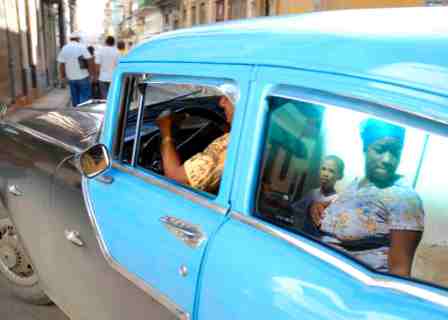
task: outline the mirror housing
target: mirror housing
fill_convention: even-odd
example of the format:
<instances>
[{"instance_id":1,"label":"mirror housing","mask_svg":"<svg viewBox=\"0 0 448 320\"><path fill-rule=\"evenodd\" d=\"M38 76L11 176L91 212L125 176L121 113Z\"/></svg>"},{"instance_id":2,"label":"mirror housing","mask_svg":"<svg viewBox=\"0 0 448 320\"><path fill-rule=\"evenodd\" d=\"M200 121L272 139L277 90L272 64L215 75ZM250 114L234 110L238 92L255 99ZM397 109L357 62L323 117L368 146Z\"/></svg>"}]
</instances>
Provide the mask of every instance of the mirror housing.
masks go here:
<instances>
[{"instance_id":1,"label":"mirror housing","mask_svg":"<svg viewBox=\"0 0 448 320\"><path fill-rule=\"evenodd\" d=\"M85 177L90 179L95 177L103 173L110 168L111 164L109 153L106 146L102 144L97 144L80 153L77 157L77 165L80 171Z\"/></svg>"}]
</instances>

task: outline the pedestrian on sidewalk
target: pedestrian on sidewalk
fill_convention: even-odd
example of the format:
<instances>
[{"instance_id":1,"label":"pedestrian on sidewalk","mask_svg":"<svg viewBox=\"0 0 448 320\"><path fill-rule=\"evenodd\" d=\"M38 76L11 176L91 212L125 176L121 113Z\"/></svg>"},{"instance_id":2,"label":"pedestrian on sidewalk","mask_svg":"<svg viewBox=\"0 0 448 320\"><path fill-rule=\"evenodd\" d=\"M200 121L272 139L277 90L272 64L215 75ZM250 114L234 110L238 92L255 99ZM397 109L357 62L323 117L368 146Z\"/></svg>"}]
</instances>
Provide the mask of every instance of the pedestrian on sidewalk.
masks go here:
<instances>
[{"instance_id":1,"label":"pedestrian on sidewalk","mask_svg":"<svg viewBox=\"0 0 448 320\"><path fill-rule=\"evenodd\" d=\"M115 46L115 38L112 36L108 36L105 41L105 46L99 50L95 57L96 75L99 81L101 95L103 99L107 99L107 96L111 81L112 81L113 72L118 63L119 57L120 59L120 54L118 50Z\"/></svg>"},{"instance_id":2,"label":"pedestrian on sidewalk","mask_svg":"<svg viewBox=\"0 0 448 320\"><path fill-rule=\"evenodd\" d=\"M119 40L117 43L117 48L120 54L120 56L125 56L127 53L127 51L125 43L123 40Z\"/></svg>"},{"instance_id":3,"label":"pedestrian on sidewalk","mask_svg":"<svg viewBox=\"0 0 448 320\"><path fill-rule=\"evenodd\" d=\"M71 95L72 105L75 106L88 100L91 99L91 85L90 76L93 76L94 71L94 67L91 54L88 51L86 46L80 42L81 38L80 34L78 32L74 32L69 36L70 42L63 47L60 52L57 59L59 66L60 76L62 81L68 80Z\"/></svg>"},{"instance_id":4,"label":"pedestrian on sidewalk","mask_svg":"<svg viewBox=\"0 0 448 320\"><path fill-rule=\"evenodd\" d=\"M96 77L93 77L91 85L92 95L92 99L102 99L102 97L98 80ZM94 61L95 59L95 48L91 45L92 46L88 46L87 48L90 54L92 55Z\"/></svg>"}]
</instances>

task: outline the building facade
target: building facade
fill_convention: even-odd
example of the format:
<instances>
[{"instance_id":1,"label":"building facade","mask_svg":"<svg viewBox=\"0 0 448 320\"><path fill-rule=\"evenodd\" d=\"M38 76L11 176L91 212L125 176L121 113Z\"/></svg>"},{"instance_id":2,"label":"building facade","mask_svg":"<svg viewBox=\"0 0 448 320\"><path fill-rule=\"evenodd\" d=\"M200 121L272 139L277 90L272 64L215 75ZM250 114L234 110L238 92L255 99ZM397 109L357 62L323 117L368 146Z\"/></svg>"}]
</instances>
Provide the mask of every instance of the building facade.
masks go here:
<instances>
[{"instance_id":1,"label":"building facade","mask_svg":"<svg viewBox=\"0 0 448 320\"><path fill-rule=\"evenodd\" d=\"M121 21L115 30L115 34L127 40L129 44L134 44L142 39L158 33L197 25L213 23L228 20L249 18L253 17L303 13L317 11L344 9L374 8L395 7L448 5L448 0L109 0L110 3L116 3L110 15L121 15ZM140 21L144 19L144 24Z\"/></svg>"},{"instance_id":2,"label":"building facade","mask_svg":"<svg viewBox=\"0 0 448 320\"><path fill-rule=\"evenodd\" d=\"M40 96L55 85L58 79L56 57L60 48L66 41L67 33L76 28L76 4L74 0L0 0L0 64L6 66L0 70L0 101L10 104L24 105L32 102L32 100Z\"/></svg>"}]
</instances>

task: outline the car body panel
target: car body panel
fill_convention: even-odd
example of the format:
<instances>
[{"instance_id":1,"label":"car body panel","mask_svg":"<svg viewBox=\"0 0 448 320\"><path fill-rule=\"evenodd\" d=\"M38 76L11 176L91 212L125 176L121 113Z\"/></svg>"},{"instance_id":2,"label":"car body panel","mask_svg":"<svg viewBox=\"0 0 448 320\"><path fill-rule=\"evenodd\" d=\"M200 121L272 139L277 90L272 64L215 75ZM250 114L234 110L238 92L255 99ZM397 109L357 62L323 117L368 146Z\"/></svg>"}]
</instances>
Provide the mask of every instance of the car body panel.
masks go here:
<instances>
[{"instance_id":1,"label":"car body panel","mask_svg":"<svg viewBox=\"0 0 448 320\"><path fill-rule=\"evenodd\" d=\"M448 8L405 8L382 10L345 10L278 17L271 17L228 22L165 33L148 41L130 52L123 61L209 62L214 63L263 65L302 68L306 70L326 72L332 74L342 74L358 77L396 83L446 94L447 86L447 62L443 57L448 47L446 41L447 27L444 20ZM397 15L401 21L397 25ZM177 54L182 49L182 55Z\"/></svg>"},{"instance_id":2,"label":"car body panel","mask_svg":"<svg viewBox=\"0 0 448 320\"><path fill-rule=\"evenodd\" d=\"M384 275L377 275L350 260L344 261L343 257L319 244L306 238L280 229L254 217L256 189L261 167L245 165L251 163L260 164L265 141L266 122L269 110L266 97L271 94L324 105L342 107L400 121L448 137L448 128L444 119L435 119L432 110L447 110L448 99L417 90L400 91L392 85L386 87L378 86L372 81L367 82L341 76L322 74L311 74L288 68L258 67L257 72L257 82L252 93L260 97L260 105L247 105L247 111L253 115L246 120L243 130L244 139L240 147L237 171L245 171L249 174L236 176L231 199L232 209L231 221L226 224L217 235L217 239L223 236L222 240L214 242L206 259L212 264L206 267L202 284L207 288L199 300L206 305L198 310L204 313L203 318L209 317L207 306L218 301L225 306L217 314L234 314L232 307L239 301L247 301L241 305L251 305L259 302L251 302L253 295L245 293L237 297L212 291L217 274L237 268L232 264L235 259L241 263L251 263L250 252L257 252L258 260L263 256L267 257L251 270L252 283L282 286L284 291L291 290L288 300L297 295L300 307L287 300L280 302L281 307L262 309L266 305L276 305L279 289L270 288L269 302L262 302L253 309L277 318L300 317L314 319L351 318L355 319L372 316L381 318L406 319L419 319L425 314L434 314L434 318L445 318L448 295L445 290L438 290L426 285L403 281ZM229 234L247 235L255 239L242 239L241 243L250 243L250 249L233 244L232 256L221 257L217 252L229 252ZM281 258L268 259L274 253L282 252L283 242L289 242L290 250L308 248L305 257L299 257L298 253L285 251ZM329 300L319 306L318 315L313 309L323 300L308 291L318 291L323 282L325 278L324 291ZM234 284L226 282L228 292L235 290L233 286L243 282L244 274L233 274L228 277L235 280ZM385 300L365 309L352 307L362 301L369 304L373 301ZM399 303L405 304L408 311L393 309ZM326 270L329 261L337 261L332 271ZM274 239L255 240L257 236L268 237L274 235ZM423 298L424 307L415 304ZM381 282L388 282L390 286L382 287ZM253 247L260 243L265 244L258 249ZM267 243L276 248L266 249ZM314 281L310 271L316 272ZM341 271L345 274L329 275ZM260 286L255 292L264 291ZM295 274L288 276L289 269ZM346 289L337 289L348 284ZM430 101L421 108L424 101ZM278 261L282 261L278 266L274 266ZM337 282L343 279L343 284Z\"/></svg>"},{"instance_id":3,"label":"car body panel","mask_svg":"<svg viewBox=\"0 0 448 320\"><path fill-rule=\"evenodd\" d=\"M342 270L310 253L318 245L312 241L291 233L287 235L296 241L311 248L310 252L293 246L287 241L262 230L270 230L285 232L264 222L259 222L263 227L257 228L255 219L248 220L233 212L229 221L223 226L210 247L205 263L204 273L202 278L197 319L245 319L259 317L265 319L390 319L398 320L411 319L421 319L430 315L431 319L446 319L446 307L392 289L364 283L354 276ZM378 277L366 270L362 270L356 262L322 247L322 252L333 256L339 261L359 270L372 278ZM387 281L387 277L379 277L379 281ZM407 280L395 280L405 285ZM222 279L223 273L227 279Z\"/></svg>"},{"instance_id":4,"label":"car body panel","mask_svg":"<svg viewBox=\"0 0 448 320\"><path fill-rule=\"evenodd\" d=\"M5 119L9 125L18 129L39 137L46 141L63 145L66 150L83 150L96 143L102 125L104 114L105 104L102 103L90 108L84 108L80 110L68 109L51 109L43 110L29 109L20 110Z\"/></svg>"},{"instance_id":5,"label":"car body panel","mask_svg":"<svg viewBox=\"0 0 448 320\"><path fill-rule=\"evenodd\" d=\"M73 137L73 126L68 126L67 135L55 135L61 144L41 138L51 134L51 126L46 130L41 130L28 119L28 131L23 133L14 123L2 127L1 143L7 150L3 164L1 180L2 192L9 215L13 220L29 253L40 278L41 285L50 298L62 308L66 314L75 319L90 319L93 313L97 319L122 319L130 314L139 319L146 319L147 314L151 313L162 319L175 319L170 312L128 280L111 268L107 263L100 249L85 206L81 186L81 175L72 162L73 156L78 148L88 145L72 145L73 151L69 151L62 146L70 147L66 137ZM65 239L64 230L77 230L85 246L77 247ZM22 197L11 195L6 191L11 184L17 186L23 193ZM116 303L123 294L131 300L122 305ZM76 119L87 119L78 110ZM68 124L73 123L69 117L63 116ZM98 128L96 120L92 128ZM60 117L50 117L59 121ZM84 130L89 122L84 122ZM36 123L41 124L41 117Z\"/></svg>"},{"instance_id":6,"label":"car body panel","mask_svg":"<svg viewBox=\"0 0 448 320\"><path fill-rule=\"evenodd\" d=\"M222 223L229 207L227 198L230 191L228 182L234 173L230 170L224 173L217 198L198 194L179 185L167 189L168 184L164 178L143 170L137 170L114 161L112 168L106 174L113 179L113 184L107 185L98 181L88 181L88 191L98 228L108 252L116 263L150 287L154 294L162 296L162 301L175 301L175 305L171 306L174 311L179 310L185 314L192 314L194 309L196 289L202 258L208 242ZM217 79L238 79L238 84L242 92L246 92L249 85L250 68L242 66L221 66L199 65L195 68L200 71L205 80L210 75ZM165 217L174 217L201 229L204 235L203 243L195 248L191 248L174 236L161 221ZM123 69L121 75L138 71L156 73L161 69L165 73L169 72L171 65L136 64ZM231 139L226 161L231 161L236 155L235 151L238 140ZM234 118L235 124L241 123L242 110L236 112ZM179 274L181 266L188 268L188 275L184 276ZM238 124L232 127L231 137L238 135ZM121 198L127 198L130 204L123 205ZM177 67L176 74L182 74L182 68ZM244 103L246 98L243 94L239 102ZM174 77L172 81L188 81ZM103 135L101 142L109 143ZM201 79L194 80L194 72L191 82L200 81ZM117 116L108 113L106 117ZM171 81L168 76L165 81ZM125 241L128 245L122 246Z\"/></svg>"}]
</instances>

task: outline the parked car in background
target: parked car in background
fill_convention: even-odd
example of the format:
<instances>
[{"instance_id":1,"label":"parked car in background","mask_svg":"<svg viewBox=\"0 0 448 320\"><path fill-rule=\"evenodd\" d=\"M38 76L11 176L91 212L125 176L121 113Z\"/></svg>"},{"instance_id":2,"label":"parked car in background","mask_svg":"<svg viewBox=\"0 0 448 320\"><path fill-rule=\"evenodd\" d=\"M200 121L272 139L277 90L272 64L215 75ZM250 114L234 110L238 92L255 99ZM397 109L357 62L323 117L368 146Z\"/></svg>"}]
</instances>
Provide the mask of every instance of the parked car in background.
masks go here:
<instances>
[{"instance_id":1,"label":"parked car in background","mask_svg":"<svg viewBox=\"0 0 448 320\"><path fill-rule=\"evenodd\" d=\"M27 298L38 285L42 290L36 301L43 301L43 292L73 319L324 319L446 319L448 315L448 235L446 152L448 145L448 10L444 8L412 8L408 9L343 11L237 21L165 33L139 45L119 62L107 103L88 103L78 108L39 111L22 109L14 121L4 109L0 125L1 164L0 169L0 199L11 229L0 234L0 272ZM166 176L161 152L160 115L169 109L174 123L170 140L182 165L225 134L230 133L218 189L208 192L192 187L191 179L179 182ZM308 196L331 180L335 186L334 196L323 211L310 211L318 201ZM219 104L230 88L236 93L232 122ZM344 165L323 167L328 156L336 156ZM193 172L200 176L209 163L215 163L209 156ZM311 221L318 230L314 234L306 227ZM367 128L372 122L383 128L371 131ZM346 210L334 209L340 203L347 205Z\"/></svg>"}]
</instances>

